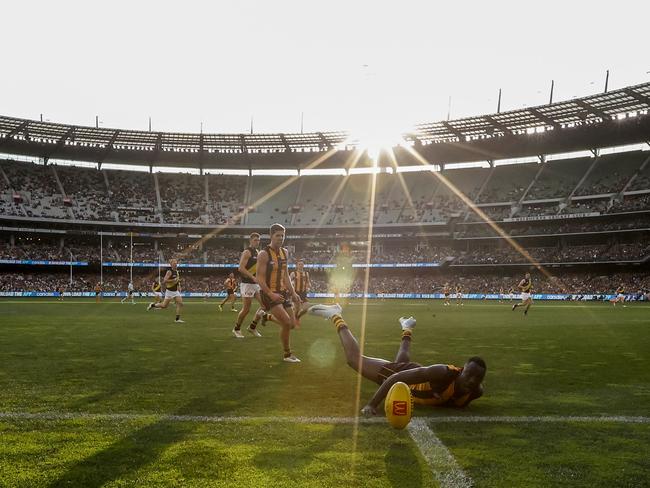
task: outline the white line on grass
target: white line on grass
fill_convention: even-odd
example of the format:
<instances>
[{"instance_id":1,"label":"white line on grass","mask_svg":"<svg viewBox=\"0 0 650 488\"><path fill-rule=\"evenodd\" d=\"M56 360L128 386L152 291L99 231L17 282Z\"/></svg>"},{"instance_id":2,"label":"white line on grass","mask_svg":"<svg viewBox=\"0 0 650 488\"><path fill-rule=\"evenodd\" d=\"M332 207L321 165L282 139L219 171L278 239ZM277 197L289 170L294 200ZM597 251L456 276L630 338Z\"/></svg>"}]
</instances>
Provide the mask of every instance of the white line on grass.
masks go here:
<instances>
[{"instance_id":1,"label":"white line on grass","mask_svg":"<svg viewBox=\"0 0 650 488\"><path fill-rule=\"evenodd\" d=\"M0 420L8 419L73 420L78 419L101 420L132 420L157 419L175 422L204 422L227 423L250 422L283 423L298 423L307 424L311 423L330 424L352 424L357 422L368 424L387 423L384 417L369 418L343 417L275 416L270 417L248 416L173 415L150 413L99 413L43 411L45 412L0 412ZM650 423L650 417L638 416L559 416L485 416L415 417L412 422L418 421L437 423L508 423L592 422L613 423L636 423L643 424Z\"/></svg>"},{"instance_id":2,"label":"white line on grass","mask_svg":"<svg viewBox=\"0 0 650 488\"><path fill-rule=\"evenodd\" d=\"M408 426L408 431L416 445L417 445L439 483L442 488L461 488L470 487L473 485L472 481L461 468L451 453L435 434L428 426L424 418L419 417L412 420Z\"/></svg>"}]
</instances>

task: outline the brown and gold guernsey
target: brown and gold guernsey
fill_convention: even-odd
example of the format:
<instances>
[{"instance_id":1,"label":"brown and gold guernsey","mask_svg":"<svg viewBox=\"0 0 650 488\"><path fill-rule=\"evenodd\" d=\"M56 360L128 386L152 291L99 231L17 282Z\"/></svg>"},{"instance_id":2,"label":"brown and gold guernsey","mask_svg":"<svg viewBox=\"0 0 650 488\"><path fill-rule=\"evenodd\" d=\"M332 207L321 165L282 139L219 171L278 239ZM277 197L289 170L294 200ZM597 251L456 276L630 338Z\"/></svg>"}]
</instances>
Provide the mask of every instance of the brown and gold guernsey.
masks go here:
<instances>
[{"instance_id":1,"label":"brown and gold guernsey","mask_svg":"<svg viewBox=\"0 0 650 488\"><path fill-rule=\"evenodd\" d=\"M409 385L412 395L414 404L437 406L449 406L464 407L471 399L471 393L459 395L455 390L455 380L461 373L463 369L452 365L447 365L447 376L442 384L434 385L430 382Z\"/></svg>"},{"instance_id":2,"label":"brown and gold guernsey","mask_svg":"<svg viewBox=\"0 0 650 488\"><path fill-rule=\"evenodd\" d=\"M268 260L266 274L266 283L272 292L278 293L284 291L285 287L283 277L287 269L287 251L285 248L281 248L274 250L269 244L265 249L268 255Z\"/></svg>"},{"instance_id":3,"label":"brown and gold guernsey","mask_svg":"<svg viewBox=\"0 0 650 488\"><path fill-rule=\"evenodd\" d=\"M305 271L299 271L295 270L294 286L296 293L306 293L307 291L308 277L308 273Z\"/></svg>"},{"instance_id":4,"label":"brown and gold guernsey","mask_svg":"<svg viewBox=\"0 0 650 488\"><path fill-rule=\"evenodd\" d=\"M257 266L258 248L248 247L245 249L250 252L250 256L245 265L245 269L248 270L254 277L256 274ZM241 275L241 279L242 283L248 283L253 284L256 282L247 276Z\"/></svg>"},{"instance_id":5,"label":"brown and gold guernsey","mask_svg":"<svg viewBox=\"0 0 650 488\"><path fill-rule=\"evenodd\" d=\"M532 281L529 279L524 279L521 287L521 291L525 293L530 293L532 288Z\"/></svg>"},{"instance_id":6,"label":"brown and gold guernsey","mask_svg":"<svg viewBox=\"0 0 650 488\"><path fill-rule=\"evenodd\" d=\"M231 278L227 278L225 283L227 291L231 292L235 292L234 291L236 287L236 282L235 280Z\"/></svg>"}]
</instances>

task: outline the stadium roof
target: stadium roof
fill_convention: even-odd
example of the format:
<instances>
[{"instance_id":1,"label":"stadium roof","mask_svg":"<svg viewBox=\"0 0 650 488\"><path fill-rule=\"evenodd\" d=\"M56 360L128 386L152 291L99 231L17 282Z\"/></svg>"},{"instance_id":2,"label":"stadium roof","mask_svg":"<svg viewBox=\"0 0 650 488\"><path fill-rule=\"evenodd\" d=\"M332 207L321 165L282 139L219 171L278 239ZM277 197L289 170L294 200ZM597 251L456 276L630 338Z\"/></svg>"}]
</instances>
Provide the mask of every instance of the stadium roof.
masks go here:
<instances>
[{"instance_id":1,"label":"stadium roof","mask_svg":"<svg viewBox=\"0 0 650 488\"><path fill-rule=\"evenodd\" d=\"M203 168L282 168L305 167L326 151L333 150L333 156L319 168L345 166L351 152L359 148L359 142L343 131L327 132L260 134L221 134L154 132L69 125L0 116L0 152L41 157L47 160L52 158L111 163ZM650 82L605 93L524 109L419 125L411 132L402 135L406 143L416 148L426 161L432 163L475 161L644 142L650 140ZM396 149L397 165L414 164L409 151ZM367 157L358 164L370 164Z\"/></svg>"}]
</instances>

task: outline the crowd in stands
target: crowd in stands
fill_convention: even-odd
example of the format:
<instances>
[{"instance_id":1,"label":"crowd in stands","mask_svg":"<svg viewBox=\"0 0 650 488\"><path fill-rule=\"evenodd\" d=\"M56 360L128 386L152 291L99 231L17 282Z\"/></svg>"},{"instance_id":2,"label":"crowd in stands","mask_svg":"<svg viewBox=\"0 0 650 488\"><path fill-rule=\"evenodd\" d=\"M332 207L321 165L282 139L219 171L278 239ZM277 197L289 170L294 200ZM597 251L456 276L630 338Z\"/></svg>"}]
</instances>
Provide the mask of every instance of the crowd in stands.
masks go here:
<instances>
[{"instance_id":1,"label":"crowd in stands","mask_svg":"<svg viewBox=\"0 0 650 488\"><path fill-rule=\"evenodd\" d=\"M217 225L242 223L245 218L245 211L250 202L249 183L260 177L221 175L201 175L137 172L51 165L45 166L24 162L4 160L0 162L0 214L19 216L126 222ZM590 166L590 160L552 161L525 196L525 201L551 199L556 201L544 203L525 203L513 212L510 205L481 207L492 220L501 220L508 217L522 217L595 212L608 213L650 210L650 194L619 196L620 191L638 168L628 160L626 167L606 166L599 174L597 165L594 175L577 188L575 196L601 194L615 197L565 201ZM395 175L382 175L382 185L378 186L372 221L377 224L424 222L445 222L455 217L463 217L468 221L480 221L481 217L470 211L462 200L436 180L424 175L419 183L413 176L407 182L408 196ZM340 176L319 176L323 184L319 187L308 186L310 194L303 194L298 198L300 211L288 220L298 225L363 225L368 223L370 208L367 193L349 184L336 196L330 194ZM527 185L521 175L532 178L535 171L499 167L499 175L480 196L480 203L517 202ZM457 186L463 190L471 200L478 192L475 169L453 170ZM650 173L647 169L637 175L628 187L628 191L650 190ZM273 201L278 199L277 211L291 217L287 203L280 193L269 196L268 208L274 208ZM508 186L509 171L512 171L513 184ZM313 195L314 189L327 195Z\"/></svg>"},{"instance_id":2,"label":"crowd in stands","mask_svg":"<svg viewBox=\"0 0 650 488\"><path fill-rule=\"evenodd\" d=\"M574 219L532 222L521 222L500 227L507 235L514 236L548 235L557 234L599 232L639 229L650 229L650 214L644 214L637 217L629 217L612 220L595 219L582 220ZM469 225L456 228L455 237L479 237L496 236L497 232L491 227L487 225Z\"/></svg>"},{"instance_id":3,"label":"crowd in stands","mask_svg":"<svg viewBox=\"0 0 650 488\"><path fill-rule=\"evenodd\" d=\"M514 264L532 262L549 263L632 261L639 261L650 255L650 242L640 241L633 243L577 245L562 247L558 246L548 247L530 247L524 248L523 252L505 244L500 247L482 247L462 253L454 260L453 264Z\"/></svg>"},{"instance_id":4,"label":"crowd in stands","mask_svg":"<svg viewBox=\"0 0 650 488\"><path fill-rule=\"evenodd\" d=\"M459 250L447 245L416 245L411 243L400 246L374 246L370 256L370 264L390 263L443 263L448 261L452 264L515 264L528 262L529 258L503 241L496 241L468 250ZM107 243L103 248L102 255L104 262L115 262L128 263L133 257L133 262L165 263L174 257L185 263L239 264L242 248L211 245L207 245L202 249L197 245L179 245L172 247L161 244L156 252L151 242L136 242L132 250L128 242ZM546 263L630 261L638 261L650 255L650 243L642 240L629 243L610 242L605 244L573 245L568 246L526 247L526 251L534 261ZM18 241L12 246L6 241L0 241L0 259L23 260L84 261L97 264L100 259L100 250L98 245L87 244L69 239L57 245L52 240L36 241ZM311 265L336 263L365 264L368 258L366 249L356 248L339 251L333 247L323 247L318 249L307 248L294 250L291 255L291 262L300 259Z\"/></svg>"},{"instance_id":5,"label":"crowd in stands","mask_svg":"<svg viewBox=\"0 0 650 488\"><path fill-rule=\"evenodd\" d=\"M420 275L414 276L399 274L378 276L371 273L368 288L368 293L441 293L445 285L449 285L453 294L458 285L463 293L502 294L517 293L517 285L524 273L506 272L507 273L441 274ZM642 272L625 272L604 274L571 272L563 274L551 275L533 274L533 292L552 294L613 294L617 286L623 286L628 294L647 294L650 290L650 275ZM70 277L65 273L0 273L0 292L25 291L50 292L62 287L67 291L92 291L101 278L96 274L75 273L70 284ZM365 280L362 271L346 280L331 277L327 273L311 271L312 293L363 293ZM222 292L227 271L218 271L214 273L194 273L188 270L183 272L181 286L184 291L197 293ZM109 274L104 273L102 291L125 291L129 281L129 274L125 270ZM147 293L158 278L157 272L133 275L134 290Z\"/></svg>"}]
</instances>

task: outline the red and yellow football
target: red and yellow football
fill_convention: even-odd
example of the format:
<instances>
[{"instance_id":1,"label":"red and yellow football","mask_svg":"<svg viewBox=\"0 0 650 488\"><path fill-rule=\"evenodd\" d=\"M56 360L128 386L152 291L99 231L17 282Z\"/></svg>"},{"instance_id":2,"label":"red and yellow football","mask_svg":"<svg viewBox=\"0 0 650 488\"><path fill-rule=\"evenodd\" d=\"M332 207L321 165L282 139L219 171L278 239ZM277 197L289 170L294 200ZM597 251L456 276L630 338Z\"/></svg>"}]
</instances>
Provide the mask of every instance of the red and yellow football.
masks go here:
<instances>
[{"instance_id":1,"label":"red and yellow football","mask_svg":"<svg viewBox=\"0 0 650 488\"><path fill-rule=\"evenodd\" d=\"M386 397L384 406L386 417L391 426L397 429L404 429L409 423L412 417L413 405L411 391L408 385L402 382L396 382L390 389Z\"/></svg>"}]
</instances>

